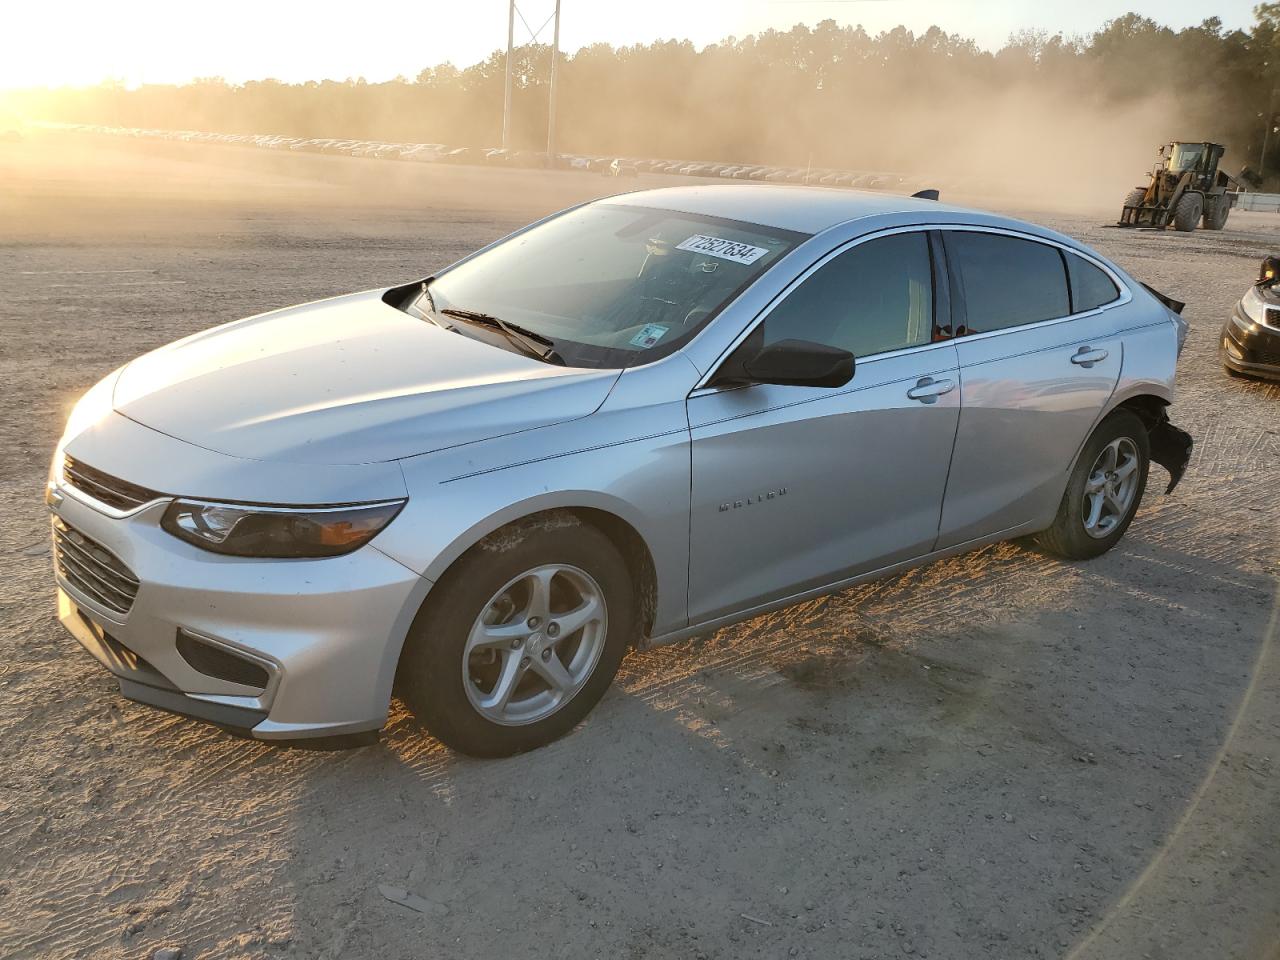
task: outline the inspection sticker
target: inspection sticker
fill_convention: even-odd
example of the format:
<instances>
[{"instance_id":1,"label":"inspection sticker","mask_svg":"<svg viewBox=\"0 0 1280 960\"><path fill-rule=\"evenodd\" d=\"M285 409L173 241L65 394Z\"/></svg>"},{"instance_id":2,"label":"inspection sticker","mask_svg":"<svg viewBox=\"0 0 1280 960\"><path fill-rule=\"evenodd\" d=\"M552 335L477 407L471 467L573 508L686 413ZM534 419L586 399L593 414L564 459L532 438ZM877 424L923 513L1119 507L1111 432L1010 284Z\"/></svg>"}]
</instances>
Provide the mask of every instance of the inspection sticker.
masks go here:
<instances>
[{"instance_id":1,"label":"inspection sticker","mask_svg":"<svg viewBox=\"0 0 1280 960\"><path fill-rule=\"evenodd\" d=\"M668 331L670 327L654 324L647 324L630 340L630 344L645 349L655 346Z\"/></svg>"},{"instance_id":2,"label":"inspection sticker","mask_svg":"<svg viewBox=\"0 0 1280 960\"><path fill-rule=\"evenodd\" d=\"M718 258L744 264L751 264L767 253L767 249L736 241L704 235L693 235L678 245L676 249L706 254Z\"/></svg>"}]
</instances>

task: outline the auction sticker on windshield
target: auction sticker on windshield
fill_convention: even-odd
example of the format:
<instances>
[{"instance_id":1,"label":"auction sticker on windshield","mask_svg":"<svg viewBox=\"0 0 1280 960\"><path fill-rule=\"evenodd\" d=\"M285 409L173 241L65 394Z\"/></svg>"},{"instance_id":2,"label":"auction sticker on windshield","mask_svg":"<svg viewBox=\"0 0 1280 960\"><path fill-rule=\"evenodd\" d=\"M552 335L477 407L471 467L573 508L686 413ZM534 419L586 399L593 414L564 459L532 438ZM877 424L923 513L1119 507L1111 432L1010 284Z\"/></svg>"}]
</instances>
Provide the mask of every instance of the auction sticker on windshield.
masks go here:
<instances>
[{"instance_id":1,"label":"auction sticker on windshield","mask_svg":"<svg viewBox=\"0 0 1280 960\"><path fill-rule=\"evenodd\" d=\"M751 264L770 251L765 248L754 246L746 243L705 235L693 235L678 245L676 249L701 253L722 259L744 264Z\"/></svg>"},{"instance_id":2,"label":"auction sticker on windshield","mask_svg":"<svg viewBox=\"0 0 1280 960\"><path fill-rule=\"evenodd\" d=\"M668 331L668 327L656 324L646 324L630 341L631 345L646 349L655 346Z\"/></svg>"}]
</instances>

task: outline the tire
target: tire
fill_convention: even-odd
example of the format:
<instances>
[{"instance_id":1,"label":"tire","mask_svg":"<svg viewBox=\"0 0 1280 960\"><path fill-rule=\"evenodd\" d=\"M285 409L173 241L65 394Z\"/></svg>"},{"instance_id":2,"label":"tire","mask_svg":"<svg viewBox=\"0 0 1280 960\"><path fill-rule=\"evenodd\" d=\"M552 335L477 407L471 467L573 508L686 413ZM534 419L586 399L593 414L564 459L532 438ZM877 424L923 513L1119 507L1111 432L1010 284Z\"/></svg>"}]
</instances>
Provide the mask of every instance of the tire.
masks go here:
<instances>
[{"instance_id":1,"label":"tire","mask_svg":"<svg viewBox=\"0 0 1280 960\"><path fill-rule=\"evenodd\" d=\"M1122 215L1125 208L1132 206L1137 206L1141 204L1145 198L1146 190L1141 188L1136 188L1126 195L1122 209Z\"/></svg>"},{"instance_id":2,"label":"tire","mask_svg":"<svg viewBox=\"0 0 1280 960\"><path fill-rule=\"evenodd\" d=\"M1195 193L1189 193L1183 195L1179 200L1174 212L1174 227L1181 232L1193 232L1201 219L1203 211L1203 202L1201 196Z\"/></svg>"},{"instance_id":3,"label":"tire","mask_svg":"<svg viewBox=\"0 0 1280 960\"><path fill-rule=\"evenodd\" d=\"M1221 231L1226 225L1230 211L1229 199L1225 197L1210 199L1206 204L1203 216L1203 227L1208 230L1215 231Z\"/></svg>"},{"instance_id":4,"label":"tire","mask_svg":"<svg viewBox=\"0 0 1280 960\"><path fill-rule=\"evenodd\" d=\"M1094 558L1108 551L1122 538L1139 506L1145 489L1150 463L1150 449L1147 429L1138 415L1126 410L1117 410L1107 417L1096 429L1083 448L1068 483L1053 524L1046 530L1037 535L1036 540L1044 549L1065 559L1082 560ZM1102 456L1110 448L1115 448L1124 455L1132 455L1136 460L1133 471L1134 480L1131 488L1121 483L1113 487L1125 507L1119 511L1112 510L1110 500L1104 504L1101 518L1091 532L1087 527L1090 517L1086 512L1086 488L1091 485ZM1109 515L1115 517L1112 523L1104 522ZM1122 455L1117 465L1122 466L1126 461ZM1093 499L1100 494L1090 495L1090 507Z\"/></svg>"},{"instance_id":5,"label":"tire","mask_svg":"<svg viewBox=\"0 0 1280 960\"><path fill-rule=\"evenodd\" d=\"M606 535L567 513L554 511L501 529L470 549L440 579L412 624L397 674L397 689L425 728L448 746L475 757L505 757L546 745L567 733L588 714L609 687L637 629L637 602L627 564ZM570 632L553 633L564 614L588 609L590 594L604 607L599 619ZM550 602L539 607L533 591L545 576ZM557 689L543 674L549 670L566 681ZM482 646L468 654L469 643L483 634ZM498 705L500 688L512 690L507 700ZM537 608L547 614L531 629ZM519 679L502 688L505 676Z\"/></svg>"}]
</instances>

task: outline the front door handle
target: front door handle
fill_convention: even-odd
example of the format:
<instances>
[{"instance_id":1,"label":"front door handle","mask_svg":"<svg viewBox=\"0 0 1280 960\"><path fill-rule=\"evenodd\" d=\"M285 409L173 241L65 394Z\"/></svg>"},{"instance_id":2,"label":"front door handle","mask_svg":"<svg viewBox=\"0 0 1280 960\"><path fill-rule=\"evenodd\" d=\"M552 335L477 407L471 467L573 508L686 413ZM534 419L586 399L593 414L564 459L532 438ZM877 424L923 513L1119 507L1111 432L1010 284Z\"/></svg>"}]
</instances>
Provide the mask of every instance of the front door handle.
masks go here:
<instances>
[{"instance_id":1,"label":"front door handle","mask_svg":"<svg viewBox=\"0 0 1280 960\"><path fill-rule=\"evenodd\" d=\"M950 379L935 379L931 377L923 377L917 382L916 386L907 391L907 397L928 404L936 403L938 397L952 391L955 387L955 382Z\"/></svg>"},{"instance_id":2,"label":"front door handle","mask_svg":"<svg viewBox=\"0 0 1280 960\"><path fill-rule=\"evenodd\" d=\"M1108 351L1101 349L1096 349L1086 346L1082 346L1071 358L1072 363L1088 368L1092 367L1093 364L1104 360L1109 356Z\"/></svg>"}]
</instances>

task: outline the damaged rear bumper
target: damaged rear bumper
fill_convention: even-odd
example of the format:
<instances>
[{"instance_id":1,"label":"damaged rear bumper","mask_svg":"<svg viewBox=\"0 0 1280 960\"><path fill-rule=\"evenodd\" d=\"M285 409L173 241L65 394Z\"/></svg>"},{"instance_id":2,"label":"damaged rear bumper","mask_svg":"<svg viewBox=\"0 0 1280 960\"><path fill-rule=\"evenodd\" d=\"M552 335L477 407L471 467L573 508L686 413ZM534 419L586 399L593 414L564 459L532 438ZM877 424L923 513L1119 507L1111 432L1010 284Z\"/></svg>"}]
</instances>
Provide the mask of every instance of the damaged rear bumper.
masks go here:
<instances>
[{"instance_id":1,"label":"damaged rear bumper","mask_svg":"<svg viewBox=\"0 0 1280 960\"><path fill-rule=\"evenodd\" d=\"M1190 433L1176 426L1170 421L1166 407L1153 404L1149 406L1131 408L1147 428L1150 460L1164 468L1169 474L1170 479L1165 491L1166 495L1172 492L1186 473L1194 447L1194 440Z\"/></svg>"},{"instance_id":2,"label":"damaged rear bumper","mask_svg":"<svg viewBox=\"0 0 1280 960\"><path fill-rule=\"evenodd\" d=\"M1192 435L1171 423L1166 410L1161 409L1158 418L1152 423L1148 423L1148 429L1151 460L1165 468L1170 476L1170 481L1165 491L1166 495L1171 493L1183 477L1189 464L1194 444Z\"/></svg>"}]
</instances>

